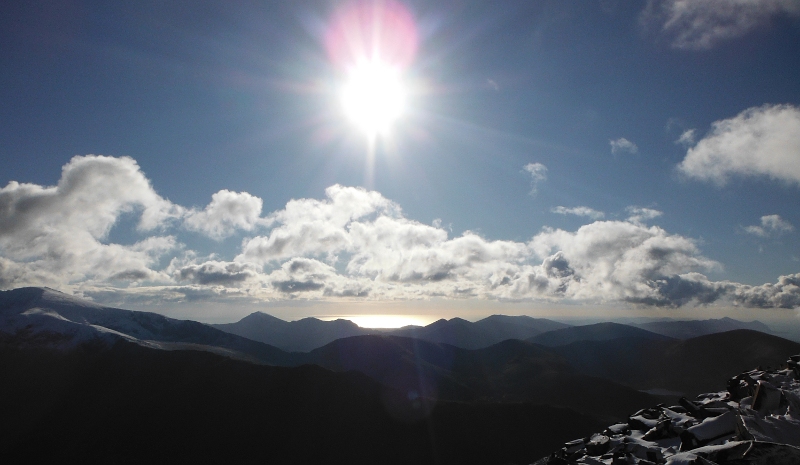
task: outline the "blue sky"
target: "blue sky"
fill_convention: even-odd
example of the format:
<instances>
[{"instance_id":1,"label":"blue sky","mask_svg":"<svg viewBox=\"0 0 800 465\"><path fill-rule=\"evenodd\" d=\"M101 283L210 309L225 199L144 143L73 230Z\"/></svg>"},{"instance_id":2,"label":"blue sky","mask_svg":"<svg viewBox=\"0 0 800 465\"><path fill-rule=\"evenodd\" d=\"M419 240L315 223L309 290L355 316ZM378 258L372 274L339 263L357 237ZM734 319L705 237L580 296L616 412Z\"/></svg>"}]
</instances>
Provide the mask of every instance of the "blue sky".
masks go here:
<instances>
[{"instance_id":1,"label":"blue sky","mask_svg":"<svg viewBox=\"0 0 800 465\"><path fill-rule=\"evenodd\" d=\"M167 312L204 306L208 321L270 307L285 318L368 310L472 315L615 308L630 314L793 316L800 303L800 208L800 7L794 0L531 2L386 2L219 2L107 4L103 2L27 2L3 7L0 23L0 208L0 286L46 285L110 304ZM339 95L351 64L331 47L331 30L349 34L351 23L336 21L358 10L361 20L385 27L378 36L409 53L398 69L407 91L405 109L385 134L368 136L345 116ZM398 32L385 18L405 18Z\"/></svg>"}]
</instances>

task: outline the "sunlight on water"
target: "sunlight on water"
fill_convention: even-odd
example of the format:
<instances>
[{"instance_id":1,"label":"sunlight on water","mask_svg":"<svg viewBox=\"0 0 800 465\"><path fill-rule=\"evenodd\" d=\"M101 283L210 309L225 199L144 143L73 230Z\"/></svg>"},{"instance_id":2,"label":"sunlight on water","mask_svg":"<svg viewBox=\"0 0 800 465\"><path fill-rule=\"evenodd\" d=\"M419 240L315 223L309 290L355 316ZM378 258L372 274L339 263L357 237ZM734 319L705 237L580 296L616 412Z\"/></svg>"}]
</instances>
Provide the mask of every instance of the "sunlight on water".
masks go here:
<instances>
[{"instance_id":1,"label":"sunlight on water","mask_svg":"<svg viewBox=\"0 0 800 465\"><path fill-rule=\"evenodd\" d=\"M365 314L363 315L345 315L318 317L322 320L329 321L341 318L351 320L359 326L363 328L398 328L410 325L424 326L436 320L436 318L426 315L403 315L381 314Z\"/></svg>"}]
</instances>

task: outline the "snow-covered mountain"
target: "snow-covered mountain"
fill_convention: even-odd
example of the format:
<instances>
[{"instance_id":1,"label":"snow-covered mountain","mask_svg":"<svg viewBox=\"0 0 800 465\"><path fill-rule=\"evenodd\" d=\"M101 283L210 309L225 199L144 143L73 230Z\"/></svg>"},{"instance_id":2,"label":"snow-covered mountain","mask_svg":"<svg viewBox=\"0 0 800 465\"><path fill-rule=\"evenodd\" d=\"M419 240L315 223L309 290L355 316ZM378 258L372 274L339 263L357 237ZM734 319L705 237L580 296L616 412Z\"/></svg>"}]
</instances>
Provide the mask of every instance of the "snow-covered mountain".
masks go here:
<instances>
[{"instance_id":1,"label":"snow-covered mountain","mask_svg":"<svg viewBox=\"0 0 800 465\"><path fill-rule=\"evenodd\" d=\"M274 347L221 331L199 322L173 319L159 314L106 307L47 288L29 287L0 292L0 338L4 343L22 347L31 346L65 349L73 348L83 344L102 344L109 345L121 339L148 347L167 350L188 349L208 351L231 357L272 364L287 364L288 354Z\"/></svg>"}]
</instances>

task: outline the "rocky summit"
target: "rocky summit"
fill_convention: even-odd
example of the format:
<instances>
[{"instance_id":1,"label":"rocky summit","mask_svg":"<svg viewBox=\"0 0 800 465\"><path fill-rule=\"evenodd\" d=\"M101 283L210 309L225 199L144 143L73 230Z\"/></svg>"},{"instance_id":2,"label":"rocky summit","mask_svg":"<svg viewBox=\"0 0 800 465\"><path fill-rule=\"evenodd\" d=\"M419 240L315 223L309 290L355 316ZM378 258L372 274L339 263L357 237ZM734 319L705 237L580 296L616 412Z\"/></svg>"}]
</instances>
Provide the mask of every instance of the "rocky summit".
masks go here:
<instances>
[{"instance_id":1,"label":"rocky summit","mask_svg":"<svg viewBox=\"0 0 800 465\"><path fill-rule=\"evenodd\" d=\"M627 422L608 426L603 432L569 442L549 456L536 461L533 465L568 465L577 464L610 465L634 464L639 465L800 465L800 355L794 355L781 369L765 370L760 368L739 374L728 381L726 391L698 395L695 400L680 398L679 405L667 406L662 404L638 411L629 417Z\"/></svg>"}]
</instances>

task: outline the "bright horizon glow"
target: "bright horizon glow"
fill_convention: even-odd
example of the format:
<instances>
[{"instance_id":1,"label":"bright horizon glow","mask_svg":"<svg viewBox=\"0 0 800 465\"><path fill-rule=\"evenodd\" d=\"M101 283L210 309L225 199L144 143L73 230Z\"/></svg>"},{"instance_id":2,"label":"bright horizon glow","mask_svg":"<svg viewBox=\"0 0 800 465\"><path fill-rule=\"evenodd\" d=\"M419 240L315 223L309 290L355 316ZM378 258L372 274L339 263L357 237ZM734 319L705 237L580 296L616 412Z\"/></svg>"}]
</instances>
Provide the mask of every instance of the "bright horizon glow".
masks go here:
<instances>
[{"instance_id":1,"label":"bright horizon glow","mask_svg":"<svg viewBox=\"0 0 800 465\"><path fill-rule=\"evenodd\" d=\"M351 121L371 139L379 135L387 135L391 126L402 114L405 107L406 91L401 79L399 71L391 66L380 61L362 62L350 71L348 80L342 90L341 98L345 113Z\"/></svg>"},{"instance_id":2,"label":"bright horizon glow","mask_svg":"<svg viewBox=\"0 0 800 465\"><path fill-rule=\"evenodd\" d=\"M419 315L378 314L367 314L363 315L345 315L317 317L324 321L330 321L338 319L346 319L353 322L362 328L381 329L390 329L399 328L410 325L423 326L427 325L436 320L434 317Z\"/></svg>"}]
</instances>

